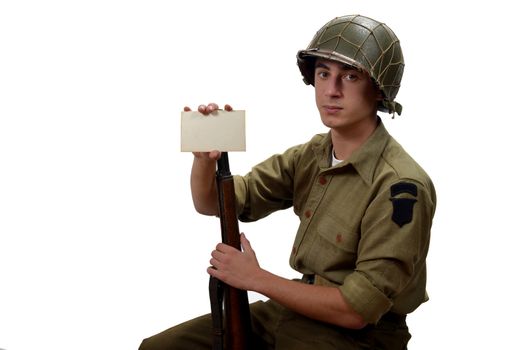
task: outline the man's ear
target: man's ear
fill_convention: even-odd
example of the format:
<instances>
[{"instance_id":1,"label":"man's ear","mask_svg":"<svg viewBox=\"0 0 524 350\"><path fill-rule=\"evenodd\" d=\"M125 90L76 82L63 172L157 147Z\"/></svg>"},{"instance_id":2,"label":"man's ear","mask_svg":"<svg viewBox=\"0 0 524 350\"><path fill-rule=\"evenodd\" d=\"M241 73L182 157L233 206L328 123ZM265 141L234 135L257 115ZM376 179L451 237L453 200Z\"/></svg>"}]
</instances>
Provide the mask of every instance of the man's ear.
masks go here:
<instances>
[{"instance_id":1,"label":"man's ear","mask_svg":"<svg viewBox=\"0 0 524 350\"><path fill-rule=\"evenodd\" d=\"M369 78L373 84L373 86L375 93L375 100L378 101L383 101L384 99L384 95L380 88L379 84L376 81L376 80L370 77Z\"/></svg>"},{"instance_id":2,"label":"man's ear","mask_svg":"<svg viewBox=\"0 0 524 350\"><path fill-rule=\"evenodd\" d=\"M376 97L376 101L380 101L384 100L384 95L383 93L377 85L375 85Z\"/></svg>"}]
</instances>

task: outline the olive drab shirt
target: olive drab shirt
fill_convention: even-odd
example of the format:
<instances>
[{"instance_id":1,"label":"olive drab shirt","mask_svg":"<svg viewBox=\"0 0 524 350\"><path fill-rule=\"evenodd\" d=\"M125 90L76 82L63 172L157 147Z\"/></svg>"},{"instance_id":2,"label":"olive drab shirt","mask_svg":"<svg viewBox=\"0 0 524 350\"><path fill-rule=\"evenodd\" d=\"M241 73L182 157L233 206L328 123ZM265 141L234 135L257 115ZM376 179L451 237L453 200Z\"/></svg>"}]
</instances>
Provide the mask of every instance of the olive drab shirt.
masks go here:
<instances>
[{"instance_id":1,"label":"olive drab shirt","mask_svg":"<svg viewBox=\"0 0 524 350\"><path fill-rule=\"evenodd\" d=\"M436 204L435 190L429 177L390 135L380 120L377 128L365 143L344 162L331 167L332 145L329 133L314 136L309 142L290 148L282 154L276 155L257 165L245 176L235 176L235 187L239 219L243 221L253 221L264 217L277 210L292 207L301 220L291 252L290 261L291 267L303 274L314 274L338 287L348 304L369 323L375 323L388 311L406 315L426 300L426 257L429 245L431 226Z\"/></svg>"}]
</instances>

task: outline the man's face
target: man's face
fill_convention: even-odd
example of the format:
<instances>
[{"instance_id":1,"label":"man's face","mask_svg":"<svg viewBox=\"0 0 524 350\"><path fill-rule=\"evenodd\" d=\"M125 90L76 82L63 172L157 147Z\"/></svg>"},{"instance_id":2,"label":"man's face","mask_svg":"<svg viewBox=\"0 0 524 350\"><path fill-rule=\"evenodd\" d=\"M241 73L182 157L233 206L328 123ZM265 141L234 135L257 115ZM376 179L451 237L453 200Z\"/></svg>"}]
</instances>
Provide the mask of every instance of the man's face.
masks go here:
<instances>
[{"instance_id":1,"label":"man's face","mask_svg":"<svg viewBox=\"0 0 524 350\"><path fill-rule=\"evenodd\" d=\"M377 111L377 102L381 99L381 95L380 91L372 81L367 73L358 70L353 67L335 61L324 59L318 59L315 64L315 89L316 103L319 110L322 122L328 127L342 132L345 130L349 131L357 127L359 123L368 122L375 119Z\"/></svg>"}]
</instances>

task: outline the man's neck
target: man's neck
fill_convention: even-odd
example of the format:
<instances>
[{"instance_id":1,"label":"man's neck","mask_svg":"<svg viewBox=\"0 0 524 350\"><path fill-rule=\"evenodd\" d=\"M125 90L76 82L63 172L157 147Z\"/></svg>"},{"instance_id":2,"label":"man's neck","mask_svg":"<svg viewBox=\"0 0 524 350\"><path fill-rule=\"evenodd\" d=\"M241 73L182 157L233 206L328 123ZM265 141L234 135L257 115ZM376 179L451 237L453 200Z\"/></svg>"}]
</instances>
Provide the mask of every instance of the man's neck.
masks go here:
<instances>
[{"instance_id":1,"label":"man's neck","mask_svg":"<svg viewBox=\"0 0 524 350\"><path fill-rule=\"evenodd\" d=\"M335 129L331 129L331 135L334 153L336 158L340 160L346 160L372 135L378 125L378 117L371 119L347 129L341 130Z\"/></svg>"}]
</instances>

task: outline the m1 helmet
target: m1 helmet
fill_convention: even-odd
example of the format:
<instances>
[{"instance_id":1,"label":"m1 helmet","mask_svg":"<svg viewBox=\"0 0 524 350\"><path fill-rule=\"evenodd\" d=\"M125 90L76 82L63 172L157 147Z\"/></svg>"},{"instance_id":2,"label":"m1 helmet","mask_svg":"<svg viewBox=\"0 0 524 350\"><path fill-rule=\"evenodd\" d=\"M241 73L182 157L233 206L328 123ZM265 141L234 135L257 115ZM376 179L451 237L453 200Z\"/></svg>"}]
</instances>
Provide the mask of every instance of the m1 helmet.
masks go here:
<instances>
[{"instance_id":1,"label":"m1 helmet","mask_svg":"<svg viewBox=\"0 0 524 350\"><path fill-rule=\"evenodd\" d=\"M399 40L391 29L385 24L361 15L350 15L335 18L324 25L316 34L306 49L298 51L297 62L305 83L314 85L314 63L317 58L329 59L350 65L360 70L367 72L382 92L383 99L379 104L378 109L384 112L401 114L402 106L394 100L399 90L404 68L404 61Z\"/></svg>"}]
</instances>

